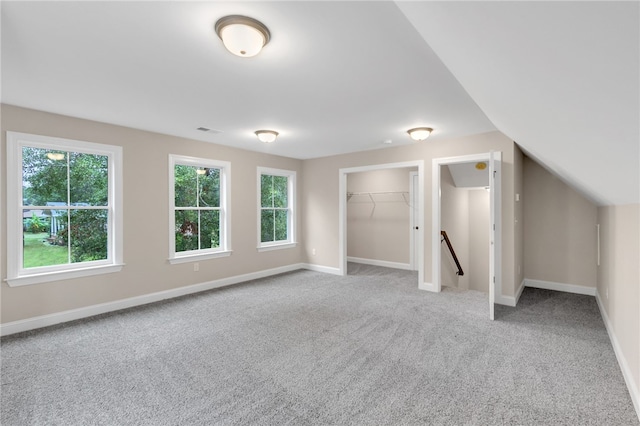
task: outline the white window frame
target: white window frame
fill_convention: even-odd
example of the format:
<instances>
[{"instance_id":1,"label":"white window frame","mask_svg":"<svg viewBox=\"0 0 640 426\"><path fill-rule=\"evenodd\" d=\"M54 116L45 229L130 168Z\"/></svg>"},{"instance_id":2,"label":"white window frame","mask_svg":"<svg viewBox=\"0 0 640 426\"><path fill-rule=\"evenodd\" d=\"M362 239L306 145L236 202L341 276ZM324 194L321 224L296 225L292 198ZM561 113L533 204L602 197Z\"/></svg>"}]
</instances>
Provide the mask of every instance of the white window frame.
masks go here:
<instances>
[{"instance_id":1,"label":"white window frame","mask_svg":"<svg viewBox=\"0 0 640 426\"><path fill-rule=\"evenodd\" d=\"M262 167L257 167L257 248L258 252L282 249L292 248L297 245L296 238L296 207L297 203L296 194L296 171ZM261 177L264 175L281 176L288 178L288 208L289 212L288 219L288 239L279 241L265 242L261 242L261 214L262 210L261 199Z\"/></svg>"},{"instance_id":2,"label":"white window frame","mask_svg":"<svg viewBox=\"0 0 640 426\"><path fill-rule=\"evenodd\" d=\"M230 256L232 252L231 247L231 203L230 199L231 193L231 162L171 154L169 155L169 263L174 264L184 263ZM175 165L182 165L205 168L215 168L220 169L220 246L216 248L201 249L183 252L175 252L175 246Z\"/></svg>"},{"instance_id":3,"label":"white window frame","mask_svg":"<svg viewBox=\"0 0 640 426\"><path fill-rule=\"evenodd\" d=\"M46 136L7 131L7 277L6 282L12 287L49 282L108 273L120 272L123 265L123 225L122 192L123 184L122 147ZM106 156L108 160L108 193L107 208L108 214L107 229L107 259L102 260L29 268L23 268L23 188L22 151L25 146L39 148Z\"/></svg>"}]
</instances>

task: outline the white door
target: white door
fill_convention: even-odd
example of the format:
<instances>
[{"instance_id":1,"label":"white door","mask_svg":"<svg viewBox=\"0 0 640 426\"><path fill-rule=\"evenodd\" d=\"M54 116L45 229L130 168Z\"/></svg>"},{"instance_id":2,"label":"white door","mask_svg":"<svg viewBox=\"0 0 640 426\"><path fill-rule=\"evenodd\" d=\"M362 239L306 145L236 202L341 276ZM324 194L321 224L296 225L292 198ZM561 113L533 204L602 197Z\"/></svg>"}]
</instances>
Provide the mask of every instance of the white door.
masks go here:
<instances>
[{"instance_id":1,"label":"white door","mask_svg":"<svg viewBox=\"0 0 640 426\"><path fill-rule=\"evenodd\" d=\"M501 290L501 222L500 218L501 208L501 152L492 152L490 154L489 168L490 176L490 245L489 300L489 315L491 320L494 320L494 309L496 301L496 288Z\"/></svg>"},{"instance_id":2,"label":"white door","mask_svg":"<svg viewBox=\"0 0 640 426\"><path fill-rule=\"evenodd\" d=\"M413 271L418 270L418 261L417 256L419 252L417 245L419 241L418 234L419 236L418 219L418 199L419 201L418 192L419 185L418 178L418 172L410 172L410 189L409 193L410 215L410 267Z\"/></svg>"}]
</instances>

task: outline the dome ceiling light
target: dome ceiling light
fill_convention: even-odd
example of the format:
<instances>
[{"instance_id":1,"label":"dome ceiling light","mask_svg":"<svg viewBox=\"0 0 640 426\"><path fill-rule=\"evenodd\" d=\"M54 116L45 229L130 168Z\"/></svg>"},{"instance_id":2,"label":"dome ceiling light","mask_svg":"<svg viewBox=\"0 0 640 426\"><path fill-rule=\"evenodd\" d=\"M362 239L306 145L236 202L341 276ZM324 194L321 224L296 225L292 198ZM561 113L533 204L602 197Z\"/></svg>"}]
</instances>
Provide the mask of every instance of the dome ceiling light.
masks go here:
<instances>
[{"instance_id":1,"label":"dome ceiling light","mask_svg":"<svg viewBox=\"0 0 640 426\"><path fill-rule=\"evenodd\" d=\"M270 33L267 27L259 21L249 17L238 15L230 15L219 19L215 25L215 31L229 52L240 57L251 57L257 55L261 50L270 40Z\"/></svg>"},{"instance_id":2,"label":"dome ceiling light","mask_svg":"<svg viewBox=\"0 0 640 426\"><path fill-rule=\"evenodd\" d=\"M413 128L408 130L407 132L413 140L417 141L421 141L427 139L433 130L432 128L426 127L419 127L417 128Z\"/></svg>"},{"instance_id":3,"label":"dome ceiling light","mask_svg":"<svg viewBox=\"0 0 640 426\"><path fill-rule=\"evenodd\" d=\"M279 134L279 133L275 131L271 130L259 130L255 131L255 133L258 138L261 142L268 143L274 142Z\"/></svg>"}]
</instances>

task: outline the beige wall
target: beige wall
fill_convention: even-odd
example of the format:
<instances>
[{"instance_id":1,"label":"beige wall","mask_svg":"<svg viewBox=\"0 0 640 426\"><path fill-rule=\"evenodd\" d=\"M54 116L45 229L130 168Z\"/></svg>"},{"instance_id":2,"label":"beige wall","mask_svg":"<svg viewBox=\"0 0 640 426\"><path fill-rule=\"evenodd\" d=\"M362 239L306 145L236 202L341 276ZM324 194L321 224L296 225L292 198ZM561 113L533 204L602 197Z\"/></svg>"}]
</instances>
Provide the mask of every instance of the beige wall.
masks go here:
<instances>
[{"instance_id":1,"label":"beige wall","mask_svg":"<svg viewBox=\"0 0 640 426\"><path fill-rule=\"evenodd\" d=\"M597 221L600 226L600 265L597 269L597 291L609 319L614 334L635 383L636 393L640 388L640 205L633 205L599 207Z\"/></svg>"},{"instance_id":2,"label":"beige wall","mask_svg":"<svg viewBox=\"0 0 640 426\"><path fill-rule=\"evenodd\" d=\"M123 146L124 184L124 269L118 273L10 288L4 281L1 286L1 319L3 323L151 293L301 262L303 257L301 247L257 253L257 201L256 166L263 166L298 171L298 200L304 184L301 161L127 128L3 105L2 110L2 160L0 164L0 176L5 179L6 130ZM231 162L232 253L230 257L199 261L199 272L194 272L192 263L170 265L167 261L169 250L168 243L168 157L170 153L227 161ZM2 184L2 236L6 235L6 187ZM2 256L2 279L6 278L6 257ZM1 253L7 253L6 238L2 238ZM298 201L298 219L302 215ZM298 220L298 236L302 221Z\"/></svg>"},{"instance_id":3,"label":"beige wall","mask_svg":"<svg viewBox=\"0 0 640 426\"><path fill-rule=\"evenodd\" d=\"M338 239L339 221L339 169L344 168L420 160L425 161L424 178L425 220L424 229L425 239L424 243L425 251L424 255L425 281L431 282L432 276L431 254L432 160L436 158L485 153L494 150L503 152L502 173L502 190L503 194L502 207L503 228L502 241L502 294L506 296L514 296L514 255L515 239L513 226L506 226L514 222L514 142L501 133L495 132L445 140L429 139L423 142L389 148L307 160L303 164L304 179L302 201L305 214L303 220L303 228L304 247L309 263L335 268L339 268L339 243ZM311 254L313 249L317 250L315 256Z\"/></svg>"},{"instance_id":4,"label":"beige wall","mask_svg":"<svg viewBox=\"0 0 640 426\"><path fill-rule=\"evenodd\" d=\"M524 161L524 235L525 275L528 279L590 287L596 287L596 225L597 207L590 201L551 174L527 156Z\"/></svg>"},{"instance_id":5,"label":"beige wall","mask_svg":"<svg viewBox=\"0 0 640 426\"><path fill-rule=\"evenodd\" d=\"M478 291L489 292L489 249L490 237L489 233L490 215L490 195L485 189L471 189L467 190L469 201L469 288Z\"/></svg>"},{"instance_id":6,"label":"beige wall","mask_svg":"<svg viewBox=\"0 0 640 426\"><path fill-rule=\"evenodd\" d=\"M6 153L6 130L123 146L124 159L124 269L118 273L10 288L4 281L1 285L1 319L3 323L99 304L219 279L303 262L338 268L338 169L346 167L365 166L424 159L425 239L425 281L431 281L431 159L487 152L492 150L503 151L503 224L513 220L513 165L514 143L502 134L495 132L448 140L431 139L424 142L390 148L304 161L269 155L218 145L10 106L2 104L2 154ZM168 265L168 157L169 153L230 161L232 166L232 253L231 257L200 261L200 271L194 272L192 263ZM256 172L257 165L298 171L298 239L302 244L292 249L257 253ZM504 281L502 295L514 295L514 228L504 227L502 241L503 245L502 270ZM6 186L0 187L2 210L1 232L6 236ZM6 177L5 161L0 161L0 175L3 181ZM1 260L2 279L6 278L6 255ZM0 252L7 253L6 241L3 237Z\"/></svg>"},{"instance_id":7,"label":"beige wall","mask_svg":"<svg viewBox=\"0 0 640 426\"><path fill-rule=\"evenodd\" d=\"M417 171L417 168L398 168L352 173L347 176L347 191L356 193L367 192L398 192L391 194L372 194L373 200L367 195L355 195L350 198L347 204L347 256L366 259L400 263L410 265L410 218L409 191L410 171Z\"/></svg>"}]
</instances>

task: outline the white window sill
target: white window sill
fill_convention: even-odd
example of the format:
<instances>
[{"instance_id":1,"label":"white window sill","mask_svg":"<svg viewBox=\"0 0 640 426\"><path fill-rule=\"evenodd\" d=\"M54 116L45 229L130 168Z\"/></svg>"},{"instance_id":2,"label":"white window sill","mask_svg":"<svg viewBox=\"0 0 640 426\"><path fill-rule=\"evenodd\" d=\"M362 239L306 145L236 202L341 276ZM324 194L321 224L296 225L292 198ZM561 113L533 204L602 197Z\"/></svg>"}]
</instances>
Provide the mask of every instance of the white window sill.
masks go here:
<instances>
[{"instance_id":1,"label":"white window sill","mask_svg":"<svg viewBox=\"0 0 640 426\"><path fill-rule=\"evenodd\" d=\"M257 249L258 252L262 252L276 250L284 249L293 248L297 246L297 242L286 242L284 243L279 243L259 246Z\"/></svg>"},{"instance_id":2,"label":"white window sill","mask_svg":"<svg viewBox=\"0 0 640 426\"><path fill-rule=\"evenodd\" d=\"M8 278L5 280L10 287L15 287L70 279L96 275L119 272L125 264L111 264L109 265L88 267L86 268L62 271L18 276L20 277Z\"/></svg>"},{"instance_id":3,"label":"white window sill","mask_svg":"<svg viewBox=\"0 0 640 426\"><path fill-rule=\"evenodd\" d=\"M209 253L202 253L185 255L177 257L169 258L168 260L170 264L178 264L198 261L218 258L229 257L232 253L231 249L225 251L221 251Z\"/></svg>"}]
</instances>

